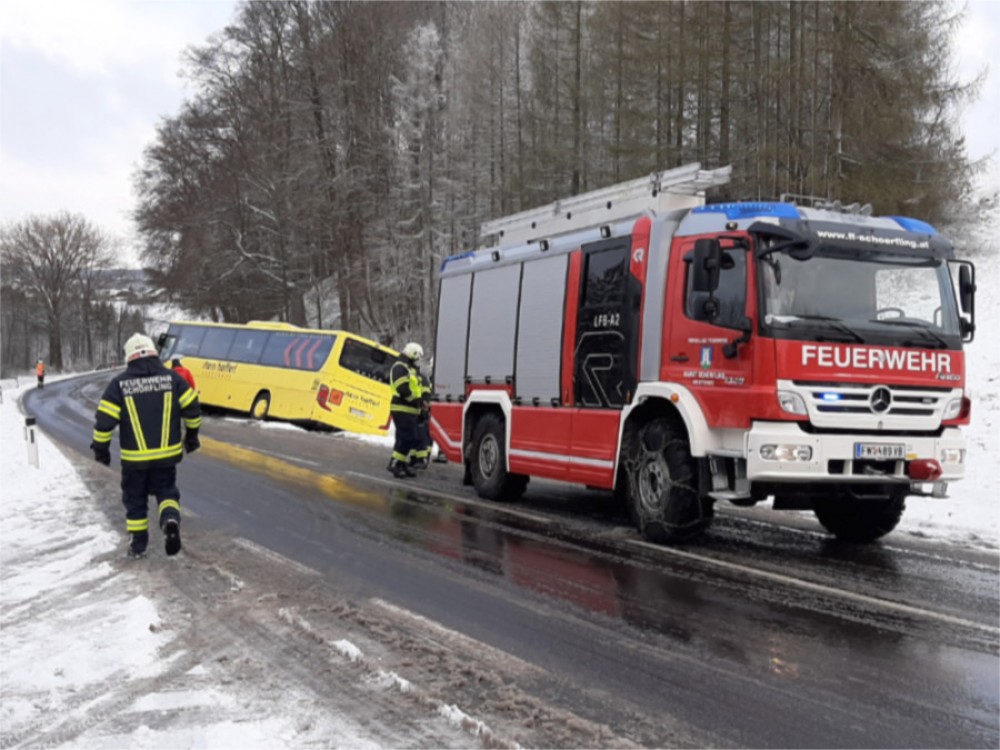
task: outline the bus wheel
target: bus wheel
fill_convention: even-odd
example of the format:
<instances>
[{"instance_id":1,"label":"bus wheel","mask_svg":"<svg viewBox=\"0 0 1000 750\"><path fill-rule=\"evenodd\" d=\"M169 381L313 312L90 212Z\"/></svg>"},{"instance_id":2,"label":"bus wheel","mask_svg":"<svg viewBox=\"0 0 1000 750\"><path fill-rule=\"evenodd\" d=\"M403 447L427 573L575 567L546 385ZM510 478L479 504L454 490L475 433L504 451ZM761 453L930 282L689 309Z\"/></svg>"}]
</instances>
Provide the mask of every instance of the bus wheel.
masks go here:
<instances>
[{"instance_id":1,"label":"bus wheel","mask_svg":"<svg viewBox=\"0 0 1000 750\"><path fill-rule=\"evenodd\" d=\"M470 466L473 484L481 497L496 501L512 501L518 499L524 492L527 486L529 477L508 472L506 468L505 428L503 418L494 412L488 412L477 421L473 434Z\"/></svg>"},{"instance_id":2,"label":"bus wheel","mask_svg":"<svg viewBox=\"0 0 1000 750\"><path fill-rule=\"evenodd\" d=\"M256 396L253 402L251 409L251 415L254 419L263 420L267 417L270 406L270 395L267 391L263 391Z\"/></svg>"},{"instance_id":3,"label":"bus wheel","mask_svg":"<svg viewBox=\"0 0 1000 750\"><path fill-rule=\"evenodd\" d=\"M658 543L681 542L695 537L710 525L713 515L713 504L710 498L702 498L698 494L696 461L690 454L687 442L679 430L668 419L653 420L630 431L629 446L630 465L628 491L630 514L639 531L650 541Z\"/></svg>"},{"instance_id":4,"label":"bus wheel","mask_svg":"<svg viewBox=\"0 0 1000 750\"><path fill-rule=\"evenodd\" d=\"M815 501L814 512L820 523L840 540L858 543L870 543L894 530L900 521L905 508L906 489L891 488L883 497L857 497L845 492L839 492Z\"/></svg>"}]
</instances>

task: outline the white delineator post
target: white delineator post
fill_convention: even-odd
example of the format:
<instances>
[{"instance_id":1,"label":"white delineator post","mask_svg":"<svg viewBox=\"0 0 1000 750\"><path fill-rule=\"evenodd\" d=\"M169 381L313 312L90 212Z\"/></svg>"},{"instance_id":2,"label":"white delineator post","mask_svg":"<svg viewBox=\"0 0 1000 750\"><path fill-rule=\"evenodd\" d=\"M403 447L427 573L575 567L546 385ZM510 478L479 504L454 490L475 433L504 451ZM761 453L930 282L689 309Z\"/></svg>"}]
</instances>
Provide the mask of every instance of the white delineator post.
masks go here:
<instances>
[{"instance_id":1,"label":"white delineator post","mask_svg":"<svg viewBox=\"0 0 1000 750\"><path fill-rule=\"evenodd\" d=\"M35 467L39 467L38 445L37 440L35 426L36 421L34 417L26 417L25 422L24 431L25 439L28 445L28 462Z\"/></svg>"}]
</instances>

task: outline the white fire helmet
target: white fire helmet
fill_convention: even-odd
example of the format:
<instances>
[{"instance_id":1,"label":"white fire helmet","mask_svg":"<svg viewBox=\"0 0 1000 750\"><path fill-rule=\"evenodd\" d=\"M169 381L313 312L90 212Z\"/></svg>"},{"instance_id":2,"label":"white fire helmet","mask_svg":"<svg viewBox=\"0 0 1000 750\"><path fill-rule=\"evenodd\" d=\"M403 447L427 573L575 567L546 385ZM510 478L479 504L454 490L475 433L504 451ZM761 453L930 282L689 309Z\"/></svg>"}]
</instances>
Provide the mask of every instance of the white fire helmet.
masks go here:
<instances>
[{"instance_id":1,"label":"white fire helmet","mask_svg":"<svg viewBox=\"0 0 1000 750\"><path fill-rule=\"evenodd\" d=\"M414 361L419 361L423 356L423 349L418 343L412 342L408 342L404 347L402 351L403 355Z\"/></svg>"},{"instance_id":2,"label":"white fire helmet","mask_svg":"<svg viewBox=\"0 0 1000 750\"><path fill-rule=\"evenodd\" d=\"M127 363L139 358L150 356L157 356L158 353L153 342L149 336L139 333L135 333L125 342L124 349Z\"/></svg>"}]
</instances>

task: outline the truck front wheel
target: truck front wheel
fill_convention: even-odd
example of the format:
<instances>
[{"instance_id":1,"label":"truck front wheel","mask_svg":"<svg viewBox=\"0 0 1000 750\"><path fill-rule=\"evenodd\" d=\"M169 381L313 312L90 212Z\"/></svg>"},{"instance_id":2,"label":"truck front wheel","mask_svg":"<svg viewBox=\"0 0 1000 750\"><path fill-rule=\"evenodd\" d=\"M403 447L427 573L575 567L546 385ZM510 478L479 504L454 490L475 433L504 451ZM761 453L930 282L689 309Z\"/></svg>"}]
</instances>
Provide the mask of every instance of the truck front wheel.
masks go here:
<instances>
[{"instance_id":1,"label":"truck front wheel","mask_svg":"<svg viewBox=\"0 0 1000 750\"><path fill-rule=\"evenodd\" d=\"M905 508L906 489L890 489L884 497L856 497L848 493L837 493L832 496L815 500L814 511L817 519L827 530L838 538L847 541L859 543L870 543L892 531L899 523Z\"/></svg>"},{"instance_id":2,"label":"truck front wheel","mask_svg":"<svg viewBox=\"0 0 1000 750\"><path fill-rule=\"evenodd\" d=\"M488 412L477 421L473 432L470 471L473 485L480 496L487 499L497 501L516 501L524 492L528 484L529 477L525 475L513 474L507 471L505 425L503 420L496 412Z\"/></svg>"},{"instance_id":3,"label":"truck front wheel","mask_svg":"<svg viewBox=\"0 0 1000 750\"><path fill-rule=\"evenodd\" d=\"M710 525L713 515L713 504L710 498L702 498L698 493L697 466L683 434L670 420L660 418L631 429L628 434L628 497L630 514L640 532L650 541L658 543L681 542L697 536Z\"/></svg>"}]
</instances>

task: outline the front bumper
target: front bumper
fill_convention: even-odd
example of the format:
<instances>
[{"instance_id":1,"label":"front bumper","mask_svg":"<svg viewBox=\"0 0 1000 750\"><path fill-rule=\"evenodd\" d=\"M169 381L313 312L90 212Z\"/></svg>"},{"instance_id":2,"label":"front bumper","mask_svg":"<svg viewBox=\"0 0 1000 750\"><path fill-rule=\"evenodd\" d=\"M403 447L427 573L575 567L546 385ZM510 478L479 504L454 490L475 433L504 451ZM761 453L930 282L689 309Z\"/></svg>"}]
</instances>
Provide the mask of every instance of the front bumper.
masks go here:
<instances>
[{"instance_id":1,"label":"front bumper","mask_svg":"<svg viewBox=\"0 0 1000 750\"><path fill-rule=\"evenodd\" d=\"M934 484L942 484L963 478L965 471L964 462L946 462L941 459L945 451L960 451L964 458L966 445L964 437L960 430L952 428L945 429L939 437L922 437L883 435L817 434L804 432L795 422L756 422L747 436L747 478L752 482L791 482L884 483L889 482L914 483L908 475L909 461L920 459L933 459L940 462L943 474ZM855 443L876 444L905 444L906 459L882 462L855 460ZM812 455L808 461L787 461L769 460L762 457L761 448L766 445L800 445L810 447Z\"/></svg>"}]
</instances>

